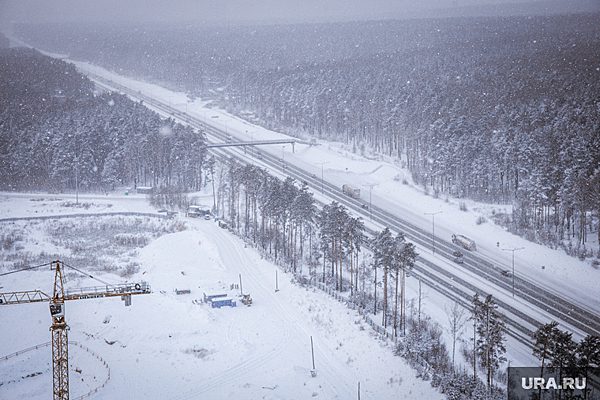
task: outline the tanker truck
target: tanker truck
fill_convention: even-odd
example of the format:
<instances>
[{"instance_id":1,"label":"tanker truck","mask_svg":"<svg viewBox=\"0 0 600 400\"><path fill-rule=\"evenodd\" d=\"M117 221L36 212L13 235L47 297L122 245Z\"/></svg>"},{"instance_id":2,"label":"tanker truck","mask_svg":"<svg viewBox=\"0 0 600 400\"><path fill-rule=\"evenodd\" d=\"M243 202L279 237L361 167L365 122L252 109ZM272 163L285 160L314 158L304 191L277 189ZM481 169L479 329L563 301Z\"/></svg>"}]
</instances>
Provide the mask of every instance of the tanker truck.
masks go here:
<instances>
[{"instance_id":1,"label":"tanker truck","mask_svg":"<svg viewBox=\"0 0 600 400\"><path fill-rule=\"evenodd\" d=\"M345 183L342 187L342 189L343 193L348 196L355 199L359 199L360 197L360 189L358 189L346 184Z\"/></svg>"}]
</instances>

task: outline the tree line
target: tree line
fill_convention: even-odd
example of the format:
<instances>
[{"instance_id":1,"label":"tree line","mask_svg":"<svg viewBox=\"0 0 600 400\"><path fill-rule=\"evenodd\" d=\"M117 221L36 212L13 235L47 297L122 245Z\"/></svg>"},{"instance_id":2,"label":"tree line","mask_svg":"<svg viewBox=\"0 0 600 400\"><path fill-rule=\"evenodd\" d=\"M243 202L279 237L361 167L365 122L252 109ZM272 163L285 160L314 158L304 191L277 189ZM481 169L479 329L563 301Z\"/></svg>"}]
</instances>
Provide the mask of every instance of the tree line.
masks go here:
<instances>
[{"instance_id":1,"label":"tree line","mask_svg":"<svg viewBox=\"0 0 600 400\"><path fill-rule=\"evenodd\" d=\"M471 375L455 367L453 350L451 357L443 341L441 328L421 310L421 293L416 305L414 299L407 301L405 282L414 267L417 255L414 245L401 233L394 234L386 227L369 239L362 219L352 216L344 206L336 202L319 205L308 190L306 184L289 178L283 180L268 174L266 170L251 164L241 164L233 159L209 159L208 178L215 187L213 206L216 214L230 229L256 248L265 256L294 274L294 278L299 284L318 283L343 294L352 302L366 312L381 318L380 326L401 338L395 353L404 356L425 380L429 380L451 399L477 399L502 398L504 392L493 382L505 360L504 322L491 295L480 301L477 295L473 300L472 313L474 345L472 352L474 370ZM454 343L461 338L466 323L465 310L458 306L454 316ZM486 372L487 382L482 382L479 378L480 368Z\"/></svg>"},{"instance_id":2,"label":"tree line","mask_svg":"<svg viewBox=\"0 0 600 400\"><path fill-rule=\"evenodd\" d=\"M22 48L0 49L0 171L0 186L5 190L43 189L55 191L72 190L77 186L82 190L109 190L126 185L159 187L163 186L176 187L182 190L200 190L203 182L202 169L206 153L205 138L202 133L163 118L143 105L118 94L97 91L90 80L78 73L72 64L45 56L34 50Z\"/></svg>"},{"instance_id":3,"label":"tree line","mask_svg":"<svg viewBox=\"0 0 600 400\"><path fill-rule=\"evenodd\" d=\"M414 179L436 196L446 195L514 205L510 216L499 216L498 221L531 240L564 247L572 254L589 255L589 233L599 235L600 188L599 97L600 33L596 14L531 17L464 18L350 23L216 29L181 27L167 30L142 25L131 34L123 35L123 28L45 26L42 30L21 25L19 32L32 42L107 66L162 81L195 94L213 97L234 113L253 111L256 122L297 135L310 135L345 142L357 152L392 155L411 171Z\"/></svg>"},{"instance_id":4,"label":"tree line","mask_svg":"<svg viewBox=\"0 0 600 400\"><path fill-rule=\"evenodd\" d=\"M289 177L284 180L276 178L263 169L251 164L241 164L232 158L221 162L207 162L210 166L207 171L209 177L217 182L214 203L216 213L228 222L232 229L258 247L276 262L280 262L295 273L300 273L303 265L308 265L308 276L315 282L321 282L341 292L349 292L350 296L372 310L374 314L382 313L382 323L383 327L392 326L395 334L400 330L406 334L405 291L406 273L412 269L417 256L414 244L407 242L402 232L394 236L387 227L371 239L367 238L362 218L352 216L346 208L335 201L324 205L319 209L306 183L299 183ZM373 255L372 261L367 267L361 254L366 247ZM372 285L364 283L369 279L373 279ZM366 293L370 286L374 289L372 293ZM378 291L382 293L382 299L377 297Z\"/></svg>"}]
</instances>

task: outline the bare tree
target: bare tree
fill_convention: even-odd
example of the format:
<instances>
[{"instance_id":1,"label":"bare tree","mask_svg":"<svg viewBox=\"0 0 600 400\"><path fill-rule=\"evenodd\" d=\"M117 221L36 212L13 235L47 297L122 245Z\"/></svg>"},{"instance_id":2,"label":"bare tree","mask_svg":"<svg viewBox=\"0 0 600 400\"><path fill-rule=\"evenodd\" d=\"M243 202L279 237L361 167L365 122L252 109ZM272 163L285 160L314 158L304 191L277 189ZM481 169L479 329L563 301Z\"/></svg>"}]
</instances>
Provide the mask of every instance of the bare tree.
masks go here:
<instances>
[{"instance_id":1,"label":"bare tree","mask_svg":"<svg viewBox=\"0 0 600 400\"><path fill-rule=\"evenodd\" d=\"M452 338L452 364L453 370L455 365L455 353L456 343L460 338L464 330L465 324L468 319L467 311L461 306L456 302L454 302L451 308L445 307L446 314L447 314L449 323L448 330Z\"/></svg>"}]
</instances>

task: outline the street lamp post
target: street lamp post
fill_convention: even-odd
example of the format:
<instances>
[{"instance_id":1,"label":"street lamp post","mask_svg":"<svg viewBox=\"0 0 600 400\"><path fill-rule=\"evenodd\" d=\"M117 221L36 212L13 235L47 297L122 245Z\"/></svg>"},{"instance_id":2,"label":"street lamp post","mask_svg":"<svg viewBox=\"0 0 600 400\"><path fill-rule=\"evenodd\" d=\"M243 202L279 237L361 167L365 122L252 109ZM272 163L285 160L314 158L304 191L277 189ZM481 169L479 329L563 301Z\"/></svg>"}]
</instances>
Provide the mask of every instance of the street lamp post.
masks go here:
<instances>
[{"instance_id":1,"label":"street lamp post","mask_svg":"<svg viewBox=\"0 0 600 400\"><path fill-rule=\"evenodd\" d=\"M324 193L324 165L330 163L328 161L317 163L321 165L321 189L323 195Z\"/></svg>"},{"instance_id":2,"label":"street lamp post","mask_svg":"<svg viewBox=\"0 0 600 400\"><path fill-rule=\"evenodd\" d=\"M79 159L80 155L79 142L79 136L77 130L74 135L75 143L75 179L76 199L76 203L78 206L79 184ZM70 133L68 136L71 137Z\"/></svg>"},{"instance_id":3,"label":"street lamp post","mask_svg":"<svg viewBox=\"0 0 600 400\"><path fill-rule=\"evenodd\" d=\"M78 153L76 157L75 176L76 194L76 203L78 206L78 180L79 160L79 156Z\"/></svg>"},{"instance_id":4,"label":"street lamp post","mask_svg":"<svg viewBox=\"0 0 600 400\"><path fill-rule=\"evenodd\" d=\"M432 250L434 255L435 253L435 215L442 213L444 211L439 211L435 212L427 212L423 214L427 215L431 215L432 217Z\"/></svg>"},{"instance_id":5,"label":"street lamp post","mask_svg":"<svg viewBox=\"0 0 600 400\"><path fill-rule=\"evenodd\" d=\"M373 220L372 213L372 191L373 187L377 186L379 184L375 184L371 183L372 184L366 184L362 186L367 187L369 187L369 206L370 218L371 222Z\"/></svg>"},{"instance_id":6,"label":"street lamp post","mask_svg":"<svg viewBox=\"0 0 600 400\"><path fill-rule=\"evenodd\" d=\"M284 154L285 146L286 145L282 146L282 172L285 173L285 163Z\"/></svg>"},{"instance_id":7,"label":"street lamp post","mask_svg":"<svg viewBox=\"0 0 600 400\"><path fill-rule=\"evenodd\" d=\"M504 251L511 251L512 253L512 296L514 299L515 293L515 262L514 264L515 258L515 252L524 249L524 247L519 247L521 248L511 248L501 249Z\"/></svg>"}]
</instances>

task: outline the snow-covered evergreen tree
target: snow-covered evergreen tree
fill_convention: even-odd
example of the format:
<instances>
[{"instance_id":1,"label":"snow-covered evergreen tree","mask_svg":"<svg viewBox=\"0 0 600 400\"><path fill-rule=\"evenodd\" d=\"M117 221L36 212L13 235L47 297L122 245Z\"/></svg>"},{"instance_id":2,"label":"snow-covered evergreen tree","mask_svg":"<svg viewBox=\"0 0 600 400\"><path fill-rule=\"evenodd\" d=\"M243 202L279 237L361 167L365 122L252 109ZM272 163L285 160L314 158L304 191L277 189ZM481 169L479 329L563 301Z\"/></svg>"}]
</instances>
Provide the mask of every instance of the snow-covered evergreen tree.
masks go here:
<instances>
[{"instance_id":1,"label":"snow-covered evergreen tree","mask_svg":"<svg viewBox=\"0 0 600 400\"><path fill-rule=\"evenodd\" d=\"M476 326L477 338L476 342L477 346L476 351L480 364L486 371L486 382L489 389L492 389L494 375L502 363L506 360L504 356L506 349L504 344L505 340L504 334L505 328L505 323L497 310L497 305L490 294L482 301L475 295L473 301L473 307Z\"/></svg>"}]
</instances>

